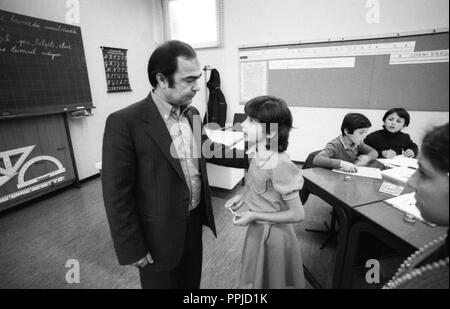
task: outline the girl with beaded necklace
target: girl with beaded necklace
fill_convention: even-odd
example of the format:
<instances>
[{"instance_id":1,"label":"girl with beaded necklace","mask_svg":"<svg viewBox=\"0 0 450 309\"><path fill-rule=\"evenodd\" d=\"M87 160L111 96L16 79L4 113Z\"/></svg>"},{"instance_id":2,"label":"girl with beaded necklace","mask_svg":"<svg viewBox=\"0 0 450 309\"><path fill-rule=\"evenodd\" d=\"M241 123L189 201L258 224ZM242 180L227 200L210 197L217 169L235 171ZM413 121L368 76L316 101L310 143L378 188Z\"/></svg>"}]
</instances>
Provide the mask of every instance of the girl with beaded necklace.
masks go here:
<instances>
[{"instance_id":1,"label":"girl with beaded necklace","mask_svg":"<svg viewBox=\"0 0 450 309\"><path fill-rule=\"evenodd\" d=\"M449 226L449 123L436 127L424 137L418 160L419 164L419 168L415 174L408 179L408 185L415 190L416 204L423 218L432 223L442 226ZM417 251L406 260L400 267L396 274L383 288L405 288L409 289L428 288L449 288L449 250L448 231L447 237L443 236L426 245Z\"/></svg>"}]
</instances>

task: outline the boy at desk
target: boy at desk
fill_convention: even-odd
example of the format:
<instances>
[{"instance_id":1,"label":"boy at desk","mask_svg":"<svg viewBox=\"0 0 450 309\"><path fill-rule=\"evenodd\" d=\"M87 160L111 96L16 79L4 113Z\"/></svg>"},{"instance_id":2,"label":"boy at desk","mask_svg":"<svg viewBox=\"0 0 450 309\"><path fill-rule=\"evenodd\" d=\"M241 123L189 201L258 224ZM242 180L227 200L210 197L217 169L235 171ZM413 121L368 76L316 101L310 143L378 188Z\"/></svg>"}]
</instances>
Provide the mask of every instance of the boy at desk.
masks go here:
<instances>
[{"instance_id":1,"label":"boy at desk","mask_svg":"<svg viewBox=\"0 0 450 309\"><path fill-rule=\"evenodd\" d=\"M349 113L344 118L341 127L341 135L329 142L324 149L315 156L313 161L313 165L327 168L340 169L346 172L357 172L357 165L365 165L378 157L377 151L363 142L371 125L371 123L368 118L361 114L357 113Z\"/></svg>"}]
</instances>

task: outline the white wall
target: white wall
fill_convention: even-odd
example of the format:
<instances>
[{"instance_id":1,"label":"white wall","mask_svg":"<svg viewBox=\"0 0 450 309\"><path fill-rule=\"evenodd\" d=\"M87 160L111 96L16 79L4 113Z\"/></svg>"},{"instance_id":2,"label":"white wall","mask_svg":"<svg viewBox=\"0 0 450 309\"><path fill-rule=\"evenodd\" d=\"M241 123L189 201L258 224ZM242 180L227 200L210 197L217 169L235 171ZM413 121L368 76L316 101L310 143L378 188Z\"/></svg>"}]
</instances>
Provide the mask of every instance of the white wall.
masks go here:
<instances>
[{"instance_id":1,"label":"white wall","mask_svg":"<svg viewBox=\"0 0 450 309\"><path fill-rule=\"evenodd\" d=\"M158 13L156 0L78 0L80 7L80 24L72 23L81 29L93 102L97 109L93 109L94 116L77 120L70 120L70 129L78 172L81 180L99 172L94 167L95 162L101 161L101 149L105 120L110 113L146 97L150 89L150 85L147 76L147 64L149 56L154 49L156 41L161 41L161 20ZM128 64L130 84L133 92L107 94L104 65L100 46L116 47L128 49ZM66 0L0 0L0 9L67 24L66 17Z\"/></svg>"},{"instance_id":2,"label":"white wall","mask_svg":"<svg viewBox=\"0 0 450 309\"><path fill-rule=\"evenodd\" d=\"M243 106L239 104L239 80L238 47L245 45L250 45L341 37L374 35L424 30L449 27L449 0L380 0L380 24L370 24L366 22L366 0L341 0L337 1L323 0L225 0L225 41L224 48L203 50L198 52L202 64L217 68L221 74L222 88L228 102L228 121L232 122L232 115L237 112L243 112ZM339 134L341 121L344 115L350 111L364 113L372 122L373 130L381 128L383 111L379 110L360 110L293 107L292 112L296 129L292 131L288 152L293 160L304 161L308 153L324 147L327 142ZM444 123L449 120L449 112L411 112L411 126L404 131L410 133L414 141L419 143L424 131L431 125ZM194 104L204 111L205 95L203 91L196 99Z\"/></svg>"},{"instance_id":3,"label":"white wall","mask_svg":"<svg viewBox=\"0 0 450 309\"><path fill-rule=\"evenodd\" d=\"M243 111L243 106L239 105L239 80L238 47L246 45L318 39L332 37L370 35L438 28L448 28L448 0L380 0L381 24L369 24L365 22L366 9L364 0L225 0L225 48L201 50L197 53L203 65L209 64L221 72L222 85L228 104L228 120L231 121L234 113ZM105 120L110 113L145 97L150 89L146 69L149 55L158 43L162 42L162 27L159 0L80 0L80 23L76 25L81 27L93 102L96 107L93 117L70 121L70 128L79 175L83 179L97 173L94 163L101 160L101 147ZM305 108L292 108L295 129L292 133L289 150L292 159L303 161L309 152L323 147L325 143L339 133L341 118L350 110L342 109ZM132 92L106 94L106 82L100 46L108 46L128 49L128 67ZM64 23L67 10L65 0L0 0L0 9ZM413 112L411 125L408 129L414 140L419 141L424 129L430 125L448 121L448 113ZM374 129L381 126L381 118L384 111L362 110L373 121ZM205 93L203 88L193 103L202 113L205 109Z\"/></svg>"}]
</instances>

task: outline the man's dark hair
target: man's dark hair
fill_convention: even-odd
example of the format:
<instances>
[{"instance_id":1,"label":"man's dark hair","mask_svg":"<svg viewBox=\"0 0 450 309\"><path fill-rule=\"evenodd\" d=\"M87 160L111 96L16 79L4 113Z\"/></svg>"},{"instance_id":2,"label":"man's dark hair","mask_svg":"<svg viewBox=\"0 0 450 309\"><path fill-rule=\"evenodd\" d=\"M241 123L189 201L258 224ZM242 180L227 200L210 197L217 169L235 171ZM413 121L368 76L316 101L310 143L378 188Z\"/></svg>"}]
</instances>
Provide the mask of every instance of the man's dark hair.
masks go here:
<instances>
[{"instance_id":1,"label":"man's dark hair","mask_svg":"<svg viewBox=\"0 0 450 309\"><path fill-rule=\"evenodd\" d=\"M401 118L405 120L405 122L404 126L406 127L409 125L410 121L410 116L408 112L403 108L392 108L385 113L382 120L383 120L384 123L385 121L391 114L395 113Z\"/></svg>"},{"instance_id":2,"label":"man's dark hair","mask_svg":"<svg viewBox=\"0 0 450 309\"><path fill-rule=\"evenodd\" d=\"M449 173L449 123L441 126L434 127L434 129L427 133L423 139L421 149L423 156L427 158L435 169L441 172L445 173Z\"/></svg>"},{"instance_id":3,"label":"man's dark hair","mask_svg":"<svg viewBox=\"0 0 450 309\"><path fill-rule=\"evenodd\" d=\"M158 84L157 82L156 75L159 73L163 74L168 80L169 84L169 87L172 87L174 82L173 77L174 74L178 68L178 57L183 57L189 59L196 58L196 53L194 49L188 44L180 41L174 40L170 40L157 47L150 57L148 64L148 76L151 84L155 89Z\"/></svg>"},{"instance_id":4,"label":"man's dark hair","mask_svg":"<svg viewBox=\"0 0 450 309\"><path fill-rule=\"evenodd\" d=\"M276 138L278 138L278 152L285 152L288 146L289 133L292 127L292 122L293 122L291 113L286 103L283 99L272 96L260 96L252 99L245 104L245 113L250 117L257 120L259 122L266 125L266 134L269 135L271 127L270 124L278 124L278 130ZM268 141L265 148L270 149L270 143L273 141Z\"/></svg>"},{"instance_id":5,"label":"man's dark hair","mask_svg":"<svg viewBox=\"0 0 450 309\"><path fill-rule=\"evenodd\" d=\"M342 123L341 128L342 135L345 135L345 130L346 128L348 134L353 134L355 130L360 129L370 128L371 127L371 123L367 117L359 113L348 113L344 118Z\"/></svg>"}]
</instances>

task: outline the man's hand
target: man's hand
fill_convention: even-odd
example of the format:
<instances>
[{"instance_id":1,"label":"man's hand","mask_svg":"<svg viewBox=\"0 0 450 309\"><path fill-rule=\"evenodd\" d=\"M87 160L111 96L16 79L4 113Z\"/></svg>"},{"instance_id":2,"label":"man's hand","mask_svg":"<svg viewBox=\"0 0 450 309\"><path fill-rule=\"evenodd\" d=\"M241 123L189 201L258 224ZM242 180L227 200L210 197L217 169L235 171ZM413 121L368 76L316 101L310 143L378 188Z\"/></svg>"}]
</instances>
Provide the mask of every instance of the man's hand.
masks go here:
<instances>
[{"instance_id":1,"label":"man's hand","mask_svg":"<svg viewBox=\"0 0 450 309\"><path fill-rule=\"evenodd\" d=\"M148 265L149 264L153 264L154 262L150 253L149 252L146 256L137 262L136 262L131 265L138 267L138 268L142 268Z\"/></svg>"},{"instance_id":2,"label":"man's hand","mask_svg":"<svg viewBox=\"0 0 450 309\"><path fill-rule=\"evenodd\" d=\"M397 156L396 152L394 150L388 149L390 150L386 150L382 151L382 156L387 159L391 159L395 157L396 156Z\"/></svg>"},{"instance_id":3,"label":"man's hand","mask_svg":"<svg viewBox=\"0 0 450 309\"><path fill-rule=\"evenodd\" d=\"M239 194L228 200L224 205L226 209L232 209L233 211L237 210L243 206L244 202L243 196L240 194Z\"/></svg>"},{"instance_id":4,"label":"man's hand","mask_svg":"<svg viewBox=\"0 0 450 309\"><path fill-rule=\"evenodd\" d=\"M403 156L410 158L413 158L415 155L413 150L409 149L407 149L403 154Z\"/></svg>"},{"instance_id":5,"label":"man's hand","mask_svg":"<svg viewBox=\"0 0 450 309\"><path fill-rule=\"evenodd\" d=\"M342 160L340 162L340 166L341 170L345 172L356 173L357 171L357 167L353 164L349 162Z\"/></svg>"}]
</instances>

